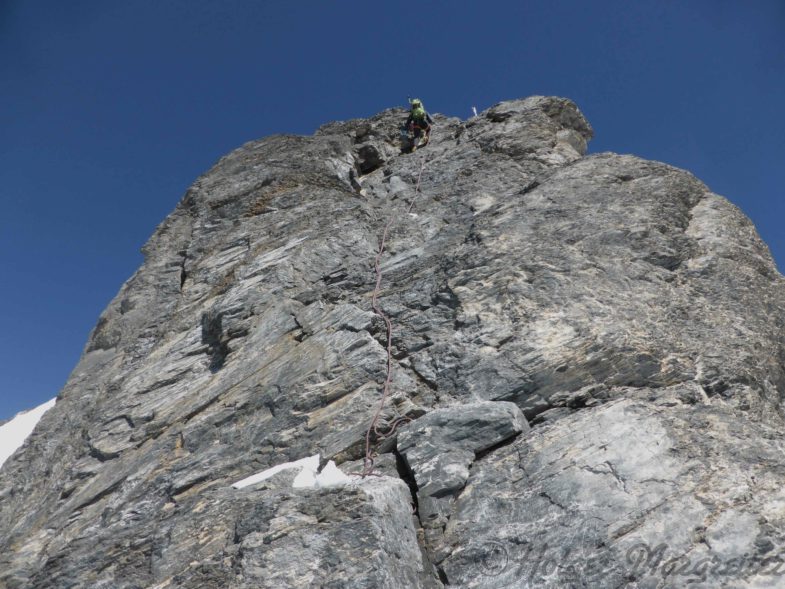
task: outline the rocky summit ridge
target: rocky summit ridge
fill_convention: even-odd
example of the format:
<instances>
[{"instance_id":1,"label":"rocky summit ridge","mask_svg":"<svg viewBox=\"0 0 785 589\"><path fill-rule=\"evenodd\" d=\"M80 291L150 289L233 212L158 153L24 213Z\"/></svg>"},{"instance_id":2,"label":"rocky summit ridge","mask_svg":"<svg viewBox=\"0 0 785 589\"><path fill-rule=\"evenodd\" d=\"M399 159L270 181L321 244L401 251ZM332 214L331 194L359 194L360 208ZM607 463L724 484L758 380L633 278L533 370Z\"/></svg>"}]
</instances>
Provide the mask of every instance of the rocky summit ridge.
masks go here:
<instances>
[{"instance_id":1,"label":"rocky summit ridge","mask_svg":"<svg viewBox=\"0 0 785 589\"><path fill-rule=\"evenodd\" d=\"M782 399L785 392L785 288L767 248L742 212L685 171L628 155L585 153L593 129L571 100L532 96L499 104L466 121L438 116L430 145L412 154L400 154L397 135L406 111L394 108L369 118L327 124L310 136L280 135L249 143L227 155L196 181L143 248L145 261L102 314L69 381L27 442L0 469L0 588L254 588L785 587L785 465ZM257 472L317 455L322 467L331 459L344 474L337 484L293 485L299 471L289 468L240 489L231 485ZM388 359L386 321L371 309L377 277L373 264L385 227L389 229L380 263L379 308L392 324L390 351L392 386L371 439L374 473L362 479L368 427L379 408Z\"/></svg>"}]
</instances>

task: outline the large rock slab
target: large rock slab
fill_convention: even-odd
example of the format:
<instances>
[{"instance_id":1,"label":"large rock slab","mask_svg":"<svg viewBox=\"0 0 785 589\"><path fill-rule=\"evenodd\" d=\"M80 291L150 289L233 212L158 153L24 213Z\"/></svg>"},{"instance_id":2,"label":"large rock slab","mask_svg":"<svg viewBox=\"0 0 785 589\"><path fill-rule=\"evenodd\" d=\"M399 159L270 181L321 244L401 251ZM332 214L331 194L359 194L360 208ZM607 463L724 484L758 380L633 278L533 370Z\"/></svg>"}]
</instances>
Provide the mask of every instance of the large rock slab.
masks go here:
<instances>
[{"instance_id":1,"label":"large rock slab","mask_svg":"<svg viewBox=\"0 0 785 589\"><path fill-rule=\"evenodd\" d=\"M437 409L409 424L398 435L397 448L414 478L418 503L418 512L428 549L435 555L440 553L444 529L453 510L454 499L463 489L470 474L470 468L479 455L515 438L519 434L530 429L520 409L513 403L484 401Z\"/></svg>"},{"instance_id":2,"label":"large rock slab","mask_svg":"<svg viewBox=\"0 0 785 589\"><path fill-rule=\"evenodd\" d=\"M694 404L677 401L681 391L674 390L668 402L623 398L574 414L540 429L476 463L444 534L453 551L441 564L450 586L494 588L526 586L549 588L576 587L780 587L785 573L779 549L785 539L782 480L785 461L780 449L778 429L703 402Z\"/></svg>"}]
</instances>

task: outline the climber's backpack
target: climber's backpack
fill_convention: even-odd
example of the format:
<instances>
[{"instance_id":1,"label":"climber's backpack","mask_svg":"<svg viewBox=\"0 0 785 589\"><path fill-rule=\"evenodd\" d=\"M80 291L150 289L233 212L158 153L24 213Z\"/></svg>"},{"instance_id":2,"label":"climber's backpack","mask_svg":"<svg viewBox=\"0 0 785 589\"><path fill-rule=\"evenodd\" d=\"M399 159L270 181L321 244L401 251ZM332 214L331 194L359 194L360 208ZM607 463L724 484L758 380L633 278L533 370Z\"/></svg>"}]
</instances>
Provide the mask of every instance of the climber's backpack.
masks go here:
<instances>
[{"instance_id":1,"label":"climber's backpack","mask_svg":"<svg viewBox=\"0 0 785 589\"><path fill-rule=\"evenodd\" d=\"M417 103L412 105L411 114L413 120L420 122L424 121L426 117L426 112L424 108L421 103Z\"/></svg>"}]
</instances>

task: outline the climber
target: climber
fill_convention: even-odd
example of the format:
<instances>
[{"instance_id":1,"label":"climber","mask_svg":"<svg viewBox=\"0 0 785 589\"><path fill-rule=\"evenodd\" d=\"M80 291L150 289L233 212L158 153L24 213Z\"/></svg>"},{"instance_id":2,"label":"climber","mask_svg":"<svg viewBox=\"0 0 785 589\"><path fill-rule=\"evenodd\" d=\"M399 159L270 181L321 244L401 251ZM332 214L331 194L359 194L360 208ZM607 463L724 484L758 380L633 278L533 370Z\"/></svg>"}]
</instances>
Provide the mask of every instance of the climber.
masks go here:
<instances>
[{"instance_id":1,"label":"climber","mask_svg":"<svg viewBox=\"0 0 785 589\"><path fill-rule=\"evenodd\" d=\"M410 132L413 138L411 152L428 144L433 120L426 111L420 99L410 99L410 111L404 127L409 134ZM424 140L418 145L418 140L424 131L425 136Z\"/></svg>"}]
</instances>

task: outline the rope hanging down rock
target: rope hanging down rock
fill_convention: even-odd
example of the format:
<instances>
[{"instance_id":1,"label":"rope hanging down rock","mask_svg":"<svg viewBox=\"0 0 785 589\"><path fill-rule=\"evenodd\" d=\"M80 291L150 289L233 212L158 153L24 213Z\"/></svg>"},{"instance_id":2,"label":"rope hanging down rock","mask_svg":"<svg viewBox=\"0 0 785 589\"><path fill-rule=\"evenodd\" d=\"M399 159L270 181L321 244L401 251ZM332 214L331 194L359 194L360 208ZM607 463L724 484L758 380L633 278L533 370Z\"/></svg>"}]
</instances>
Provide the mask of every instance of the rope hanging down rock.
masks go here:
<instances>
[{"instance_id":1,"label":"rope hanging down rock","mask_svg":"<svg viewBox=\"0 0 785 589\"><path fill-rule=\"evenodd\" d=\"M389 438L401 424L410 421L410 418L402 416L393 421L386 432L382 433L377 428L378 421L383 411L390 392L392 381L392 323L388 316L384 313L379 305L378 300L381 288L382 273L381 266L381 259L386 247L386 241L392 224L398 219L392 215L388 220L384 228L374 263L376 278L376 282L372 297L372 310L384 321L386 328L386 374L379 405L368 427L365 438L365 456L362 477L372 474L375 454L371 446L371 437L373 433L379 441ZM407 210L407 214L411 213L417 196L420 192L422 174L428 159L427 155L421 163L416 183L414 196Z\"/></svg>"}]
</instances>

